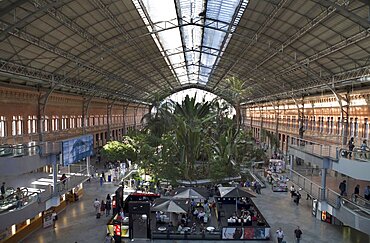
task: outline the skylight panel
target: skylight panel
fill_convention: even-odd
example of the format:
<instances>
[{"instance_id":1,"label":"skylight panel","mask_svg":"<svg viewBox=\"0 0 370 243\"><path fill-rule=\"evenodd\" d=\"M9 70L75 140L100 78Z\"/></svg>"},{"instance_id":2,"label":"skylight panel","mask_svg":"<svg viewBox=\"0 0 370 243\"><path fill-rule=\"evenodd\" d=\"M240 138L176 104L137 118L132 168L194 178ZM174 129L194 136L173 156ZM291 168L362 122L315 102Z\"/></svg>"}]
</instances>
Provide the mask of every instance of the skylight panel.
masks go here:
<instances>
[{"instance_id":1,"label":"skylight panel","mask_svg":"<svg viewBox=\"0 0 370 243\"><path fill-rule=\"evenodd\" d=\"M147 27L150 32L159 31L151 35L170 68L173 73L181 84L190 83L194 83L207 84L208 79L224 52L248 4L248 0L183 0L132 0ZM169 27L178 26L178 28L165 29ZM176 10L175 1L177 5L177 13Z\"/></svg>"}]
</instances>

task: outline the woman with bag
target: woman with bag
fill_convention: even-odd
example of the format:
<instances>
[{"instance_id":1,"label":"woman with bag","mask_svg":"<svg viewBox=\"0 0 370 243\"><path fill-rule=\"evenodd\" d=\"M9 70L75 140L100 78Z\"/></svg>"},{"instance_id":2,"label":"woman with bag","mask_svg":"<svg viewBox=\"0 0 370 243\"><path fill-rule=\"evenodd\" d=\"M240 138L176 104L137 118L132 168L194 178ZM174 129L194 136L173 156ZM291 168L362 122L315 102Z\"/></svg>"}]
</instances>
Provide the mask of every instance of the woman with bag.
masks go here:
<instances>
[{"instance_id":1,"label":"woman with bag","mask_svg":"<svg viewBox=\"0 0 370 243\"><path fill-rule=\"evenodd\" d=\"M100 211L102 215L104 213L106 209L106 205L103 199L101 202Z\"/></svg>"}]
</instances>

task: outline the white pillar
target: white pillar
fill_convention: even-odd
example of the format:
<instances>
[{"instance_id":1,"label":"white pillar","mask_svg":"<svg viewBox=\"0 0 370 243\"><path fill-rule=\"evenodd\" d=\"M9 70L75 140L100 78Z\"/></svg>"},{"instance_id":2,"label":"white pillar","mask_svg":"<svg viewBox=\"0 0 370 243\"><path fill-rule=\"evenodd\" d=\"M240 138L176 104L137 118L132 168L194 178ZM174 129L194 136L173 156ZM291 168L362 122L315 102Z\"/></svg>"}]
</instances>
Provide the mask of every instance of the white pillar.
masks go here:
<instances>
[{"instance_id":1,"label":"white pillar","mask_svg":"<svg viewBox=\"0 0 370 243\"><path fill-rule=\"evenodd\" d=\"M290 155L289 158L289 169L290 167L289 174L290 178L292 178L292 173L294 160L294 156L292 155Z\"/></svg>"},{"instance_id":2,"label":"white pillar","mask_svg":"<svg viewBox=\"0 0 370 243\"><path fill-rule=\"evenodd\" d=\"M53 175L53 195L57 195L58 191L58 183L57 185L58 180L57 176L58 172L58 165L55 160L52 165Z\"/></svg>"},{"instance_id":3,"label":"white pillar","mask_svg":"<svg viewBox=\"0 0 370 243\"><path fill-rule=\"evenodd\" d=\"M88 156L87 158L86 156L86 161L87 171L87 175L90 176L90 156Z\"/></svg>"}]
</instances>

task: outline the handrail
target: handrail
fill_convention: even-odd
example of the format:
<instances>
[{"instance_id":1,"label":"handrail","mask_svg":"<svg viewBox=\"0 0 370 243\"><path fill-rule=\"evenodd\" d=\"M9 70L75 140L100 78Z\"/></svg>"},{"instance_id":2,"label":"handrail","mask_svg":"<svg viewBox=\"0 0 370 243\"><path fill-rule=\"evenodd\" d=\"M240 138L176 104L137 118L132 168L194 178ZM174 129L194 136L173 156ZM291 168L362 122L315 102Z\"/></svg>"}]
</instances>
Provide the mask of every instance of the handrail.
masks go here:
<instances>
[{"instance_id":1,"label":"handrail","mask_svg":"<svg viewBox=\"0 0 370 243\"><path fill-rule=\"evenodd\" d=\"M90 177L87 174L87 167L85 166L80 170L76 172L72 172L69 174L66 173L67 176L68 177L61 181L58 181L56 185L56 192L58 192L58 193L71 190L72 187L74 187L77 182L78 179L82 179L79 177L84 177L84 180L86 180ZM71 185L72 183L72 186Z\"/></svg>"},{"instance_id":2,"label":"handrail","mask_svg":"<svg viewBox=\"0 0 370 243\"><path fill-rule=\"evenodd\" d=\"M0 214L5 213L13 209L20 209L25 207L31 204L32 202L39 201L39 193L41 193L41 191L39 192L34 192L28 193L28 189L27 188L23 188L23 189L27 189L27 195L17 199L15 195L14 197L14 194L10 195L4 199L2 200L0 200L0 204L4 206L4 205L9 206L4 209L0 210Z\"/></svg>"},{"instance_id":3,"label":"handrail","mask_svg":"<svg viewBox=\"0 0 370 243\"><path fill-rule=\"evenodd\" d=\"M326 198L326 202L335 208L339 208L345 204L347 208L363 215L370 215L370 206L368 202L364 200L361 206L358 202L354 202L347 198L341 196L340 194L329 188L325 189ZM304 177L304 176L293 170L289 170L292 172L292 177L290 178L294 184L296 184L309 194L312 198L318 199L318 201L323 201L322 194L322 187L310 180ZM358 197L359 201L362 200L361 197Z\"/></svg>"},{"instance_id":4,"label":"handrail","mask_svg":"<svg viewBox=\"0 0 370 243\"><path fill-rule=\"evenodd\" d=\"M365 201L363 201L363 205L360 205L358 201L354 202L351 198L347 198L342 196L338 193L328 188L326 189L327 193L327 198L328 203L336 208L341 208L339 207L344 206L352 211L355 211L356 213L366 217L370 217L370 212L369 203Z\"/></svg>"},{"instance_id":5,"label":"handrail","mask_svg":"<svg viewBox=\"0 0 370 243\"><path fill-rule=\"evenodd\" d=\"M293 139L293 143L288 145L290 146L288 147L299 147L297 148L308 153L322 157L328 157L332 158L336 160L338 159L340 147L336 145L328 144L322 144L312 141L294 137Z\"/></svg>"},{"instance_id":6,"label":"handrail","mask_svg":"<svg viewBox=\"0 0 370 243\"><path fill-rule=\"evenodd\" d=\"M339 157L341 158L345 158L354 160L362 162L370 162L370 151L363 151L359 148L356 148L352 151L343 148L339 150Z\"/></svg>"},{"instance_id":7,"label":"handrail","mask_svg":"<svg viewBox=\"0 0 370 243\"><path fill-rule=\"evenodd\" d=\"M60 148L60 141L43 142L39 142L33 141L28 143L20 144L0 144L0 157L5 157L12 156L14 157L23 156L42 155L50 153L56 153L61 151L56 151L54 150Z\"/></svg>"},{"instance_id":8,"label":"handrail","mask_svg":"<svg viewBox=\"0 0 370 243\"><path fill-rule=\"evenodd\" d=\"M290 179L291 180L305 191L312 197L319 200L320 202L322 199L322 187L314 182L308 179L302 175L297 172L293 170L289 169L291 172L292 173Z\"/></svg>"}]
</instances>

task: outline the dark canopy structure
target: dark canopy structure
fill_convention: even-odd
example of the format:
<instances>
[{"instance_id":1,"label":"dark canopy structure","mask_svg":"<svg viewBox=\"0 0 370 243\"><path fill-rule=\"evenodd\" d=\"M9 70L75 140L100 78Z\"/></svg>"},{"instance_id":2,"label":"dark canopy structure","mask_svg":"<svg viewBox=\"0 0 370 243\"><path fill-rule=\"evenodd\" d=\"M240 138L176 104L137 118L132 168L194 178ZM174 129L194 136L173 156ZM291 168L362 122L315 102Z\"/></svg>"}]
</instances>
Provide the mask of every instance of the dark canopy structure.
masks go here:
<instances>
[{"instance_id":1,"label":"dark canopy structure","mask_svg":"<svg viewBox=\"0 0 370 243\"><path fill-rule=\"evenodd\" d=\"M242 99L246 103L262 102L321 92L326 88L336 89L370 84L370 42L369 1L365 0L208 0L59 0L8 0L0 2L0 84L51 90L103 98L149 104L158 97L163 97L187 88L201 88L228 99L223 91L228 88L226 77L234 76L244 81L246 86L251 87L252 93Z\"/></svg>"}]
</instances>

